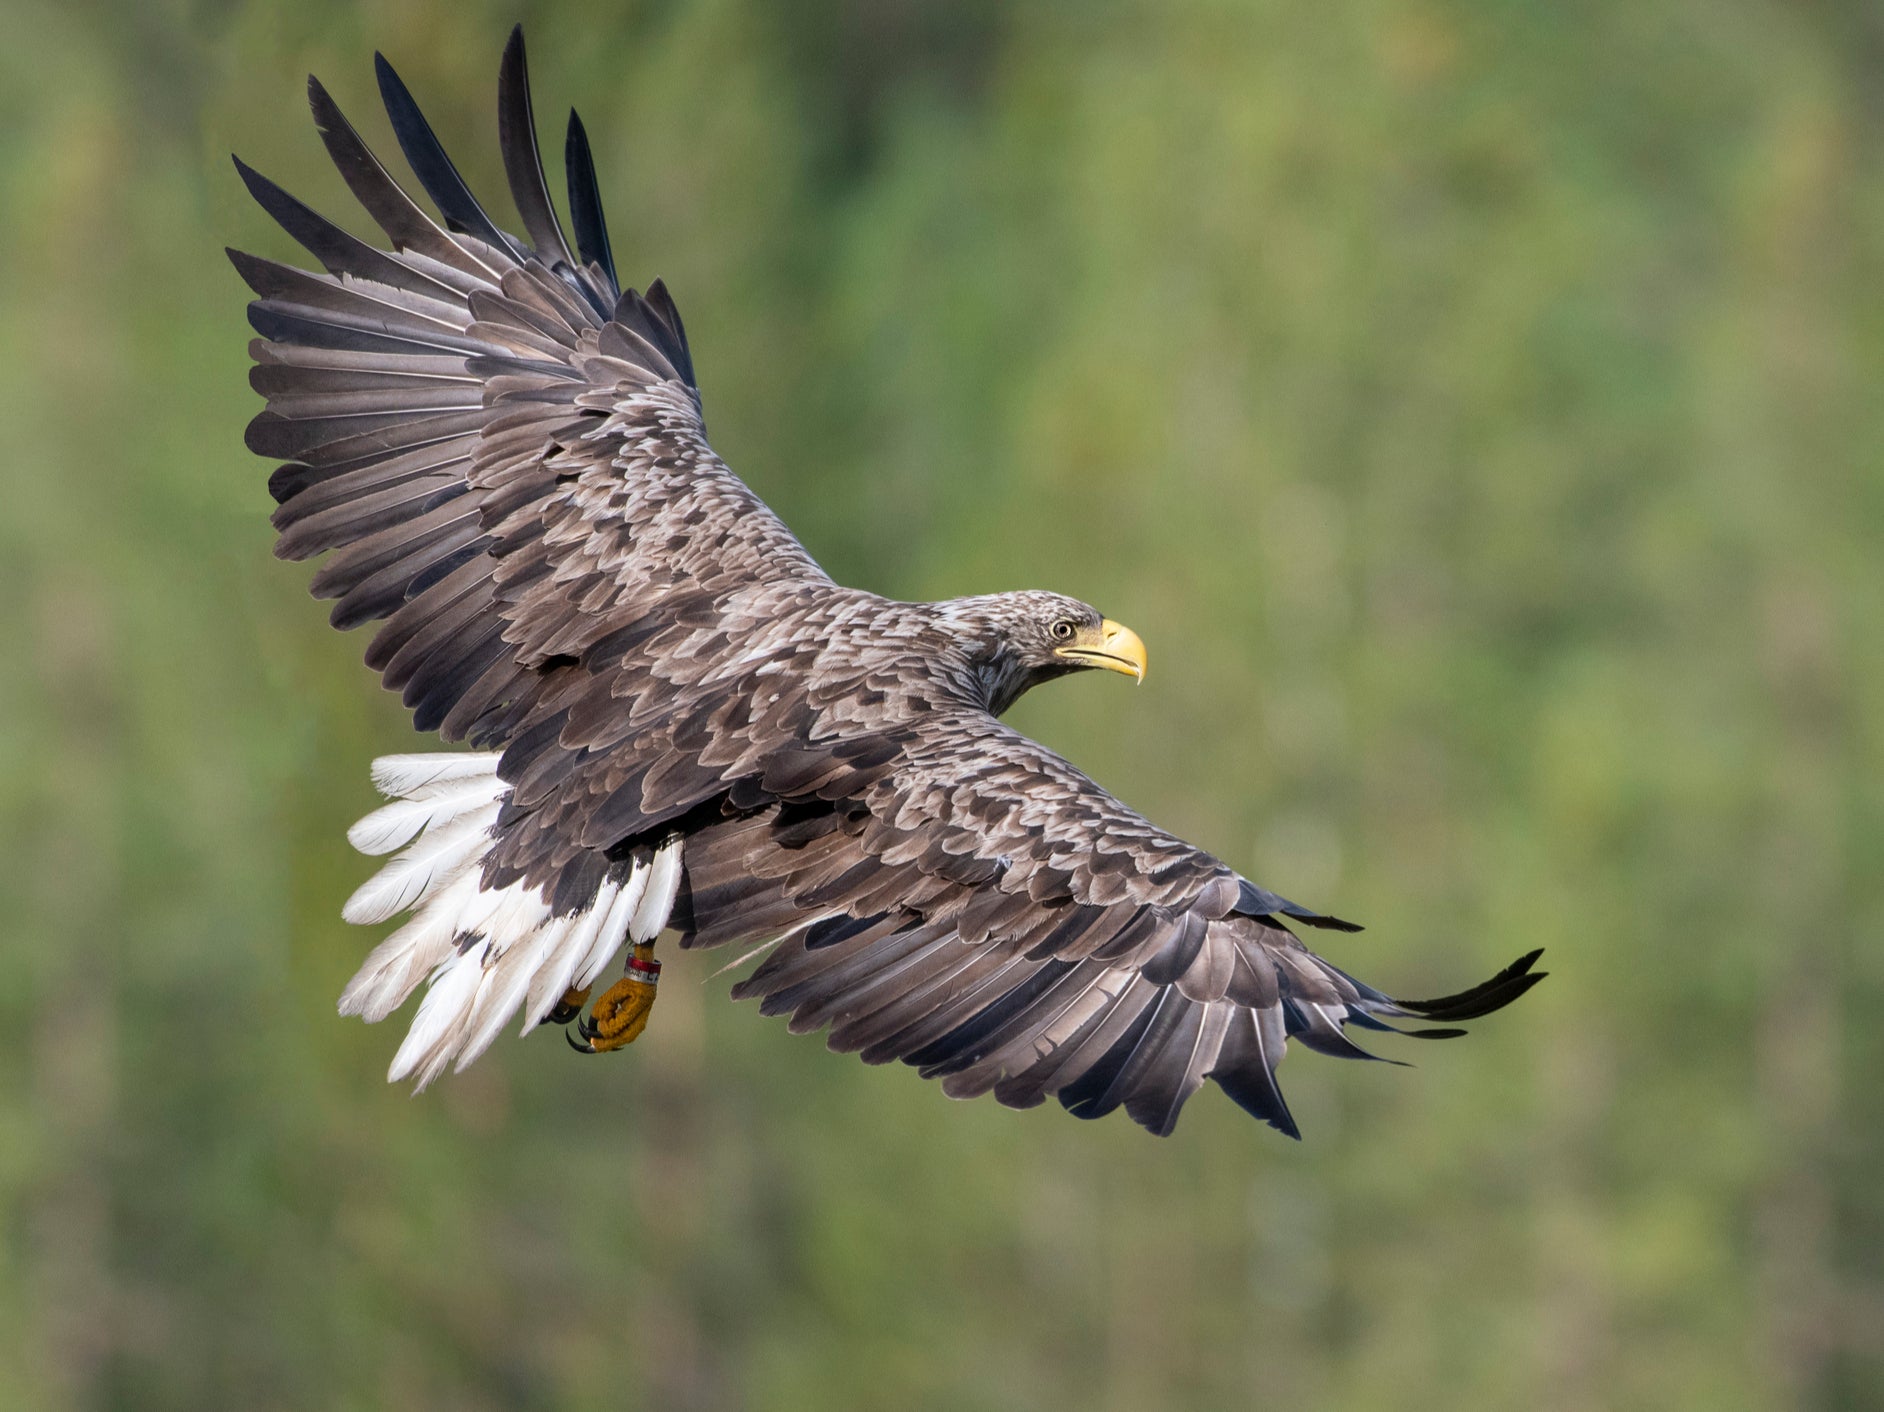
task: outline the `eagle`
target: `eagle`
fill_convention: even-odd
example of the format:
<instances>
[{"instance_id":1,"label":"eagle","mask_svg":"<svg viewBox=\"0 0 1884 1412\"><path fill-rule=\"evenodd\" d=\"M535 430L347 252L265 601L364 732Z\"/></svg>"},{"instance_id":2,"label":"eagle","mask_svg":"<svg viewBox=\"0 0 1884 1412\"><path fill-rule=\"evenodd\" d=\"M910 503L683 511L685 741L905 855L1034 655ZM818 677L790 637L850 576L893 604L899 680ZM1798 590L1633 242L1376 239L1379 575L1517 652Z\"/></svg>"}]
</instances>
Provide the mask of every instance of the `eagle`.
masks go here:
<instances>
[{"instance_id":1,"label":"eagle","mask_svg":"<svg viewBox=\"0 0 1884 1412\"><path fill-rule=\"evenodd\" d=\"M388 1077L424 1084L477 1058L507 1023L558 1024L584 1054L620 1049L642 1033L658 991L657 938L671 930L682 948L736 947L759 964L732 992L872 1063L901 1060L957 1098L984 1094L1021 1109L1053 1098L1081 1119L1118 1110L1162 1136L1207 1079L1253 1116L1298 1137L1275 1073L1290 1041L1330 1056L1367 1057L1350 1028L1440 1038L1518 998L1541 978L1535 950L1476 987L1435 1000L1398 1000L1355 979L1302 944L1297 930L1359 928L1278 895L1137 814L1057 755L1000 720L1027 690L1091 669L1143 679L1147 650L1135 633L1079 600L1043 590L904 603L838 584L710 447L682 316L662 281L625 289L618 277L586 131L572 110L565 143L567 230L557 215L541 161L520 28L499 65L497 138L524 239L499 226L474 196L391 65L376 55L377 84L400 149L437 215L409 196L313 77L307 91L326 153L392 248L358 239L237 159L247 191L321 266L317 272L230 250L253 299L250 385L267 400L245 434L251 451L281 463L270 477L279 558L329 555L310 583L340 629L378 622L364 658L424 731L471 748L380 758L371 775L388 802L349 832L361 853L395 856L344 904L349 923L410 918L377 945L339 999L340 1012L378 1022L427 985ZM619 955L621 977L589 1002Z\"/></svg>"}]
</instances>

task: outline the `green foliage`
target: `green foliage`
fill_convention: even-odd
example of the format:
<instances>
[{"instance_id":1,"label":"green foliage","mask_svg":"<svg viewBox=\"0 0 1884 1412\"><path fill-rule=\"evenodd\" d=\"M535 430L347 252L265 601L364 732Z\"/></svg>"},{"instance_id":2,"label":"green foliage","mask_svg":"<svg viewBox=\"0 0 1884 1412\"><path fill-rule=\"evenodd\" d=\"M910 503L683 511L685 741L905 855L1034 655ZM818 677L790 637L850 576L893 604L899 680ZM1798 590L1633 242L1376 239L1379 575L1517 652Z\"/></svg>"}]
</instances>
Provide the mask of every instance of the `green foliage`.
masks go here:
<instances>
[{"instance_id":1,"label":"green foliage","mask_svg":"<svg viewBox=\"0 0 1884 1412\"><path fill-rule=\"evenodd\" d=\"M1848 1408L1884 1406L1883 1026L1884 488L1884 183L1872 9L1840 0L1532 6L1441 0L1057 3L681 0L524 5L542 114L578 102L595 141L624 275L667 277L690 321L716 443L841 578L904 597L1042 585L1091 598L1152 644L1146 687L1083 679L1028 700L1016 718L1144 809L1278 888L1373 925L1329 954L1390 991L1442 993L1542 944L1555 976L1523 1004L1405 1072L1296 1056L1283 1072L1309 1141L1293 1147L1206 1089L1167 1144L1127 1125L951 1103L905 1070L867 1070L726 1001L715 957L674 957L649 1037L616 1060L578 1061L551 1035L510 1042L416 1102L379 1081L397 1035L335 1018L332 1001L369 942L336 914L365 869L342 834L370 805L366 760L413 746L408 725L270 550L264 465L245 453L244 293L219 247L289 253L227 168L229 148L358 230L298 100L310 67L378 142L368 55L398 61L476 190L500 192L492 85L511 5L3 0L0 57L0 426L0 898L0 1407L997 1409Z\"/></svg>"}]
</instances>

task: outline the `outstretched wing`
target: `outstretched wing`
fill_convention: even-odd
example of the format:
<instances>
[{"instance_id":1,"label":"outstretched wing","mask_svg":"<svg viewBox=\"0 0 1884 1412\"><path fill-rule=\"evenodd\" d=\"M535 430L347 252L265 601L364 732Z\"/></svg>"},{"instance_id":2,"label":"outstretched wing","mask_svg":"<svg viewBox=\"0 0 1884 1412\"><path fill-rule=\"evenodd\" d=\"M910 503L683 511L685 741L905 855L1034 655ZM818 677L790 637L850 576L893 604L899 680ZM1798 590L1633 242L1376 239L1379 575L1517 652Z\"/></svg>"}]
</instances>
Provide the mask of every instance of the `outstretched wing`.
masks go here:
<instances>
[{"instance_id":1,"label":"outstretched wing","mask_svg":"<svg viewBox=\"0 0 1884 1412\"><path fill-rule=\"evenodd\" d=\"M830 1045L878 1063L900 1058L960 1097L992 1092L1002 1103L1025 1108L1053 1094L1076 1116L1097 1117L1121 1107L1152 1132L1169 1133L1185 1100L1210 1078L1252 1114L1297 1135L1274 1075L1288 1039L1339 1057L1371 1057L1345 1035L1349 1024L1384 1030L1393 1016L1444 1022L1472 1019L1508 1004L1537 982L1534 952L1476 989L1434 1001L1398 1001L1355 980L1303 946L1287 923L1356 930L1270 893L1137 815L1052 752L985 715L925 717L903 731L896 765L854 797L828 803L798 800L690 837L686 881L675 914L689 945L714 945L767 933L784 937L736 994L760 997L766 1013L791 1013L794 1031L830 1026ZM1459 1029L1412 1029L1416 1037L1452 1037Z\"/></svg>"},{"instance_id":2,"label":"outstretched wing","mask_svg":"<svg viewBox=\"0 0 1884 1412\"><path fill-rule=\"evenodd\" d=\"M252 385L269 400L247 432L251 449L286 461L271 479L280 556L295 560L334 550L312 582L341 628L384 618L365 655L389 688L400 691L420 730L500 746L522 727L560 671L597 642L629 629L654 638L681 612L765 599L830 582L782 523L709 449L681 316L659 280L644 294L619 290L585 136L572 113L567 148L575 249L559 227L541 170L520 31L512 33L500 76L500 137L513 195L531 244L503 233L473 197L390 65L377 59L379 86L402 150L444 219L441 227L404 193L313 78L309 97L324 143L349 187L394 244L389 253L356 239L241 163L236 166L259 203L324 266L318 275L232 250L231 259L255 293Z\"/></svg>"}]
</instances>

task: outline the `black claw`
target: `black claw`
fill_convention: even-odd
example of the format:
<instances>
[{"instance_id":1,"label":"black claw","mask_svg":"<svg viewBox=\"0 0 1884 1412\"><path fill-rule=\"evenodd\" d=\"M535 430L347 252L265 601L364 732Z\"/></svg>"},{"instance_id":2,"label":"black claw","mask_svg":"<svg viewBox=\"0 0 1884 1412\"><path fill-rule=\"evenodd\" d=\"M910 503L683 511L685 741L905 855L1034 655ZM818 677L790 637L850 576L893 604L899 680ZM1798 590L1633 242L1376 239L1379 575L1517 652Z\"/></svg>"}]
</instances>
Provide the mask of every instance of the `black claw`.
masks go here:
<instances>
[{"instance_id":1,"label":"black claw","mask_svg":"<svg viewBox=\"0 0 1884 1412\"><path fill-rule=\"evenodd\" d=\"M581 1013L581 1006L570 1006L559 1002L546 1017L546 1022L561 1025L567 1025Z\"/></svg>"},{"instance_id":2,"label":"black claw","mask_svg":"<svg viewBox=\"0 0 1884 1412\"><path fill-rule=\"evenodd\" d=\"M592 1055L598 1052L584 1039L579 1039L565 1028L564 1034L569 1045L575 1052Z\"/></svg>"}]
</instances>

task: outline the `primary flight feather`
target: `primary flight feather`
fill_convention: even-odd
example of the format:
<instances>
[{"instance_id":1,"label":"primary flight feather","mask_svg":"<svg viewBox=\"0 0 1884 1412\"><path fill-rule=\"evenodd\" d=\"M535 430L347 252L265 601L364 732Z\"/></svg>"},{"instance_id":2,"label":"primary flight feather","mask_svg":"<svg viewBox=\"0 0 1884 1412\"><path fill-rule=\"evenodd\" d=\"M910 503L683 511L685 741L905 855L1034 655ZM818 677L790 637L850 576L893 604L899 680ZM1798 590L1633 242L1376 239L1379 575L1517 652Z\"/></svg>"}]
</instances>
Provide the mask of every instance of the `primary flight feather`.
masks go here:
<instances>
[{"instance_id":1,"label":"primary flight feather","mask_svg":"<svg viewBox=\"0 0 1884 1412\"><path fill-rule=\"evenodd\" d=\"M1534 952L1478 987L1437 1001L1394 1001L1306 949L1289 926L1353 928L1282 898L1143 819L1053 753L997 720L1031 686L1085 668L1144 674L1143 643L1084 603L1043 591L907 604L837 585L708 445L686 329L664 285L620 289L586 134L572 112L565 153L574 242L564 232L544 177L519 31L500 66L498 138L527 243L501 229L469 191L393 68L378 58L378 83L400 147L439 216L416 205L312 78L310 101L326 150L393 250L353 237L238 161L243 182L324 273L230 252L255 297L252 384L268 401L247 432L251 449L284 462L270 479L282 558L331 554L312 582L340 628L380 621L365 658L426 730L475 750L379 760L374 781L392 801L349 834L362 852L399 854L347 904L349 921L413 915L375 950L342 996L342 1011L382 1019L430 983L390 1075L425 1082L478 1056L505 1023L571 1022L625 947L626 972L578 1024L580 1050L616 1049L639 1035L656 991L655 937L671 927L684 947L732 945L770 953L734 991L874 1063L901 1058L955 1094L1028 1107L1052 1096L1082 1118L1118 1109L1162 1135L1206 1079L1286 1134L1297 1131L1274 1078L1287 1042L1355 1058L1348 1026L1382 1030L1396 1017L1451 1024L1501 1008L1538 981Z\"/></svg>"}]
</instances>

